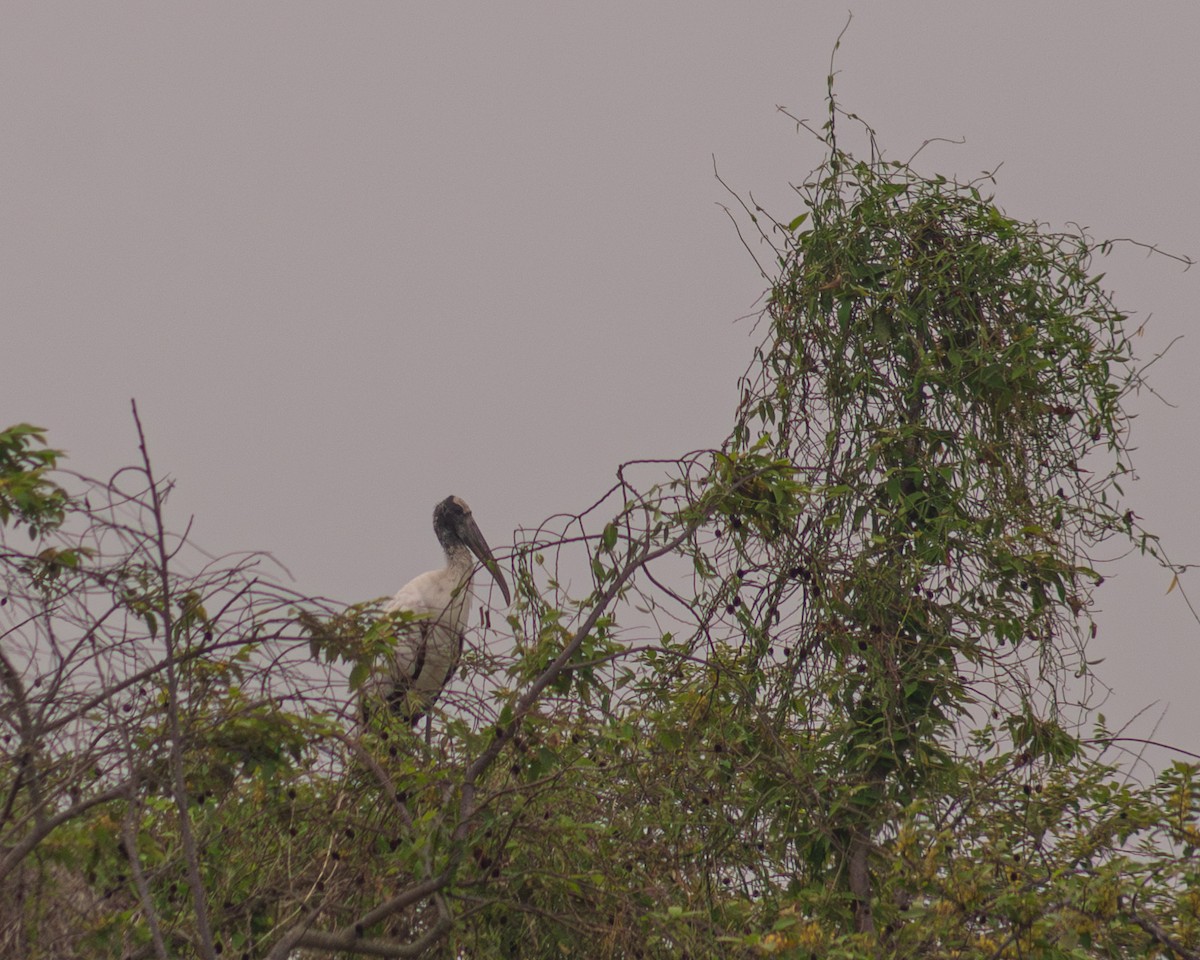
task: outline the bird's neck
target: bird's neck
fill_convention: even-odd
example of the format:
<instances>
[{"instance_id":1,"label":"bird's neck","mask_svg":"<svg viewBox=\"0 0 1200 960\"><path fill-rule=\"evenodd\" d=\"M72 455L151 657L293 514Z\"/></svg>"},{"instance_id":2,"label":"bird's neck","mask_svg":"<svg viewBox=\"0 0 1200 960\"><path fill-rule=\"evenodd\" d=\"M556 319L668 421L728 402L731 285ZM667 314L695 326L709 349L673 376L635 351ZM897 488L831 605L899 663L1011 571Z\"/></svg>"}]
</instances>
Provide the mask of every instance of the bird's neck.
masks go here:
<instances>
[{"instance_id":1,"label":"bird's neck","mask_svg":"<svg viewBox=\"0 0 1200 960\"><path fill-rule=\"evenodd\" d=\"M468 577L474 566L474 557L467 547L459 543L445 550L446 568L455 572L462 578Z\"/></svg>"}]
</instances>

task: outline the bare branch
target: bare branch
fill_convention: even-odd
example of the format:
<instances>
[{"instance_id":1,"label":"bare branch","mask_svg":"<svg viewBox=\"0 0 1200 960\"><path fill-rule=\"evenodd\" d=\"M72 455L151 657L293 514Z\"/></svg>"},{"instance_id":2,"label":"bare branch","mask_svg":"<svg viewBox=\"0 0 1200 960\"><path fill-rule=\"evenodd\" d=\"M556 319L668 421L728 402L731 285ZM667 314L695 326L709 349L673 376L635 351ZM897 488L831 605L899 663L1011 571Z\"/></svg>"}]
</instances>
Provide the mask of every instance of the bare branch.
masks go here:
<instances>
[{"instance_id":1,"label":"bare branch","mask_svg":"<svg viewBox=\"0 0 1200 960\"><path fill-rule=\"evenodd\" d=\"M168 691L167 709L170 738L170 761L172 776L172 791L178 814L178 820L203 956L210 960L215 960L216 954L199 856L192 828L184 769L182 725L179 720L180 692L176 666L174 618L171 602L173 595L162 503L151 465L144 433L135 401L131 401L145 475L149 488L156 547L158 551L158 575L160 579L161 601L159 608L167 651L165 663Z\"/></svg>"}]
</instances>

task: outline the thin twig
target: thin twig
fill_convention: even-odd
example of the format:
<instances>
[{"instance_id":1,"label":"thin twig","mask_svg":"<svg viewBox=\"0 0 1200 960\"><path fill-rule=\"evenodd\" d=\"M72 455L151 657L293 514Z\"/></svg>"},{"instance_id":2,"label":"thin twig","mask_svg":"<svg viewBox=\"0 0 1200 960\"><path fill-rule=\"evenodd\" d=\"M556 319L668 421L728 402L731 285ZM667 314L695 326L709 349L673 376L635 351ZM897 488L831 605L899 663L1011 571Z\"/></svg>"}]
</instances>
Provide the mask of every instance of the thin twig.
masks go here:
<instances>
[{"instance_id":1,"label":"thin twig","mask_svg":"<svg viewBox=\"0 0 1200 960\"><path fill-rule=\"evenodd\" d=\"M200 868L199 855L191 822L184 767L182 726L179 713L180 690L175 661L174 623L171 602L173 596L161 497L153 472L143 429L135 401L131 401L145 477L148 482L158 559L157 573L160 581L161 603L159 608L166 647L167 708L168 726L171 742L169 756L172 779L172 794L178 812L180 833L191 891L202 955L208 960L216 960L215 945L208 913L206 895Z\"/></svg>"}]
</instances>

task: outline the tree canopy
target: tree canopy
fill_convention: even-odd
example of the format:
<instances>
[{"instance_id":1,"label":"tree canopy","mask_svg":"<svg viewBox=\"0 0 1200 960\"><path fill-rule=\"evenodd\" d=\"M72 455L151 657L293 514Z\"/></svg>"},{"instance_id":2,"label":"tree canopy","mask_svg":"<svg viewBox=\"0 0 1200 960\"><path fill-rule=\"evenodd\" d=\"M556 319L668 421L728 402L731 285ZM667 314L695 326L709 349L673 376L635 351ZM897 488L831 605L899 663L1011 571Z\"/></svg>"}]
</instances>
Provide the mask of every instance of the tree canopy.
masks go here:
<instances>
[{"instance_id":1,"label":"tree canopy","mask_svg":"<svg viewBox=\"0 0 1200 960\"><path fill-rule=\"evenodd\" d=\"M511 554L516 603L472 635L463 671L424 735L383 717L361 718L353 694L409 624L369 602L348 607L280 587L265 556L208 559L167 524L166 495L138 423L140 461L103 482L64 472L29 424L0 432L0 680L0 941L6 956L251 957L912 957L1045 958L1200 956L1200 766L1178 760L1144 785L1110 762L1109 735L1089 699L1097 547L1117 538L1166 563L1128 505L1128 394L1142 382L1129 316L1114 304L1094 266L1106 244L1007 216L989 193L991 177L964 184L882 157L868 129L865 161L838 143L840 113L831 93L823 164L797 188L800 215L777 219L749 203L740 222L772 257L761 334L725 441L677 459L623 464L607 494L576 515L518 532Z\"/></svg>"}]
</instances>

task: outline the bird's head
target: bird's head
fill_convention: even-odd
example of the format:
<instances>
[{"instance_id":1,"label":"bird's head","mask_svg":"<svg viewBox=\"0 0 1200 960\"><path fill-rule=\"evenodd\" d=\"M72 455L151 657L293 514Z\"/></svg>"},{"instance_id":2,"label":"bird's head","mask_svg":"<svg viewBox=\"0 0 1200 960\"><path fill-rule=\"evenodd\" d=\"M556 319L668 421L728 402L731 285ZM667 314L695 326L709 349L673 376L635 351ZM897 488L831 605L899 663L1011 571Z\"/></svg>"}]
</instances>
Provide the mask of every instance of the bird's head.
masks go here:
<instances>
[{"instance_id":1,"label":"bird's head","mask_svg":"<svg viewBox=\"0 0 1200 960\"><path fill-rule=\"evenodd\" d=\"M444 549L450 551L463 544L475 555L497 582L506 604L512 604L508 586L488 545L473 517L469 505L459 497L450 496L438 504L434 511L434 528L436 536Z\"/></svg>"}]
</instances>

